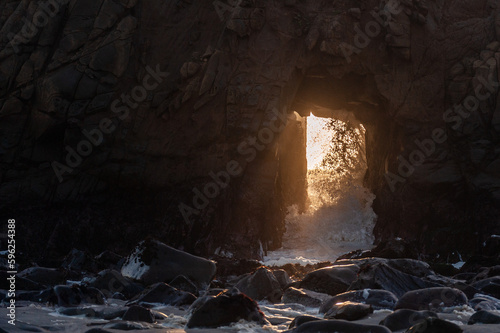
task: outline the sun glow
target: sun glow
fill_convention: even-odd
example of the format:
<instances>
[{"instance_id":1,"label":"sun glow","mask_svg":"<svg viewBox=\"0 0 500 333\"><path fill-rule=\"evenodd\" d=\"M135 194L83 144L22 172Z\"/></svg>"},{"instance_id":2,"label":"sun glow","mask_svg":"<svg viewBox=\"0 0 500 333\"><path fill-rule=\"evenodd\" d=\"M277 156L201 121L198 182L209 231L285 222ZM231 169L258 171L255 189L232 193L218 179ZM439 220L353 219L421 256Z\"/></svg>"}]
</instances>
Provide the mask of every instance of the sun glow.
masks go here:
<instances>
[{"instance_id":1,"label":"sun glow","mask_svg":"<svg viewBox=\"0 0 500 333\"><path fill-rule=\"evenodd\" d=\"M312 170L321 168L321 165L329 149L334 134L326 126L330 119L326 118L317 117L311 114L307 119L307 162L308 170Z\"/></svg>"}]
</instances>

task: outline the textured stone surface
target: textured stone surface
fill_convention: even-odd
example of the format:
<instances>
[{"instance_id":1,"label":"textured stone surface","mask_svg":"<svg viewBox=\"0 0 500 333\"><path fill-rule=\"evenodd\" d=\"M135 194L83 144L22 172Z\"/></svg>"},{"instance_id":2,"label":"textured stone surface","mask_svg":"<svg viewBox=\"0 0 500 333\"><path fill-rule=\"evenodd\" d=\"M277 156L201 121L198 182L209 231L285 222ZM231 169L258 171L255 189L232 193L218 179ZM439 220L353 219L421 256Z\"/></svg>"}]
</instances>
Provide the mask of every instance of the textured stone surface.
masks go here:
<instances>
[{"instance_id":1,"label":"textured stone surface","mask_svg":"<svg viewBox=\"0 0 500 333\"><path fill-rule=\"evenodd\" d=\"M18 231L19 246L42 261L62 257L74 246L98 253L107 247L122 253L148 235L154 235L167 243L200 254L224 253L228 255L260 257L263 251L281 246L285 206L291 203L304 204L304 175L288 187L283 181L303 170L303 160L293 169L289 164L302 148L295 142L271 141L259 155L249 143L273 117L274 108L290 116L289 127L298 121L292 112L340 117L346 113L354 115L367 129L368 187L378 196L373 207L378 216L375 231L378 241L399 236L415 242L422 253L469 252L499 230L500 172L498 87L500 20L498 4L493 1L403 1L369 0L360 4L349 1L243 1L237 9L227 5L216 10L212 2L75 0L63 6L35 33L23 33L23 18L32 21L41 4L34 1L3 1L0 8L0 219L10 218L14 215L24 222ZM62 183L53 171L52 162L66 163L67 145L75 150L87 132L98 128L103 118L113 119L115 128L82 161L63 174ZM387 170L398 176L398 154L408 161L422 141L431 139L434 129L443 129L448 137L412 173L396 180L392 189L384 177ZM226 170L231 160L238 161L237 175L216 197L194 208L194 187L201 191L212 179L209 174ZM168 77L147 93L142 101L125 113L122 101L112 109L113 100L131 92L149 75L147 67L168 72ZM452 107L473 96L483 96L477 111L456 113ZM181 202L191 207L187 220L178 209Z\"/></svg>"}]
</instances>

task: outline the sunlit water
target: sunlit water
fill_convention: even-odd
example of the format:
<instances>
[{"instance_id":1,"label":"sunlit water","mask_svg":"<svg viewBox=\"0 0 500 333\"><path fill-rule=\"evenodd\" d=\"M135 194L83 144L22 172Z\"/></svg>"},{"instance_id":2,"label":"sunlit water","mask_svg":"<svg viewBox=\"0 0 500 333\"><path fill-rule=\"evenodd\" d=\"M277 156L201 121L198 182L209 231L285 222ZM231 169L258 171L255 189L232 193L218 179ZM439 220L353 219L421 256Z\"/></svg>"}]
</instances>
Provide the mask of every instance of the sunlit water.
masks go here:
<instances>
[{"instance_id":1,"label":"sunlit water","mask_svg":"<svg viewBox=\"0 0 500 333\"><path fill-rule=\"evenodd\" d=\"M308 192L310 203L308 210L300 215L296 206L289 207L286 219L286 231L282 248L276 251L271 251L264 259L265 265L281 265L287 263L298 263L302 264L315 263L322 261L334 261L338 256L356 249L368 249L372 247L373 239L373 229L376 218L372 205L375 196L362 185L362 179L366 170L366 163L358 151L355 159L360 163L352 168L353 172L349 174L343 173L324 166L322 162L330 149L333 136L331 128L327 128L328 119L310 116L308 120Z\"/></svg>"}]
</instances>

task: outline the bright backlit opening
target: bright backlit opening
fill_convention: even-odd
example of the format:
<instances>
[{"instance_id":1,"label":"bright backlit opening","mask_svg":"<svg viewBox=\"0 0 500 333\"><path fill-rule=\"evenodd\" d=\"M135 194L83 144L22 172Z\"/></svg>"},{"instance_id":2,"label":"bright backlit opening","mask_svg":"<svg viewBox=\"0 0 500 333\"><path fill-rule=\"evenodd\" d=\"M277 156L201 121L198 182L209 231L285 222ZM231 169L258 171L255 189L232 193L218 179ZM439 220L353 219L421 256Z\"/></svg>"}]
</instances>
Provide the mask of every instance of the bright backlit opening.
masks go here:
<instances>
[{"instance_id":1,"label":"bright backlit opening","mask_svg":"<svg viewBox=\"0 0 500 333\"><path fill-rule=\"evenodd\" d=\"M327 153L333 138L333 132L327 128L327 124L332 119L317 117L311 114L307 119L307 165L309 170L319 169Z\"/></svg>"}]
</instances>

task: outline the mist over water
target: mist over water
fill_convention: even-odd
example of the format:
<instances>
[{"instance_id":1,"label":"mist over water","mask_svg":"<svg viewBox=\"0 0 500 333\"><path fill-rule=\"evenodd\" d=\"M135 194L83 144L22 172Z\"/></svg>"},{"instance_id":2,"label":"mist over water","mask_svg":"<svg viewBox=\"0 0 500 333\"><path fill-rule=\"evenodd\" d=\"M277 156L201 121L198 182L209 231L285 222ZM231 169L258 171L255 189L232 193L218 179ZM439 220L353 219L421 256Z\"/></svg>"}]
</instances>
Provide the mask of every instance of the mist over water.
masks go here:
<instances>
[{"instance_id":1,"label":"mist over water","mask_svg":"<svg viewBox=\"0 0 500 333\"><path fill-rule=\"evenodd\" d=\"M276 251L269 252L265 259L266 265L279 265L287 263L298 263L305 264L328 260L333 261L339 256L350 251L358 249L371 249L373 242L373 228L377 217L371 206L376 196L363 186L363 178L366 171L366 161L364 157L364 130L360 125L346 131L346 124L341 122L322 118L308 117L308 194L310 202L308 210L300 215L296 206L289 207L286 219L286 232L284 236L283 247ZM340 138L344 145L335 141Z\"/></svg>"}]
</instances>

